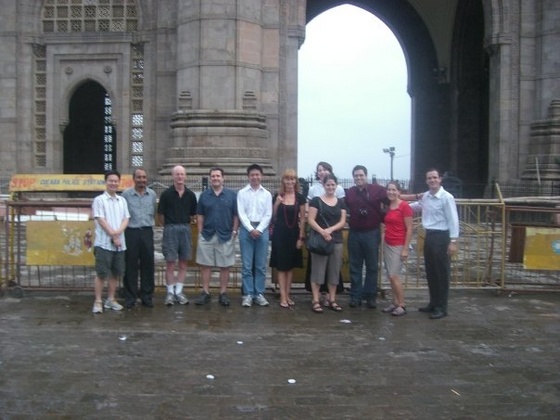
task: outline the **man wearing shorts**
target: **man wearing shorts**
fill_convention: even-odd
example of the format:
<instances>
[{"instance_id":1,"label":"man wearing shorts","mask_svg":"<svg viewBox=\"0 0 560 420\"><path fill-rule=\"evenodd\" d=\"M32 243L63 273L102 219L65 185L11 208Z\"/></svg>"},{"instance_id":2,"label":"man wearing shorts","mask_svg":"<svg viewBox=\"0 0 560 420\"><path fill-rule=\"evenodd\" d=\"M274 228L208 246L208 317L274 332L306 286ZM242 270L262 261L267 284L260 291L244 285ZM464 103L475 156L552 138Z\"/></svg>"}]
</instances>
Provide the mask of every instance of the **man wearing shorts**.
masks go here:
<instances>
[{"instance_id":1,"label":"man wearing shorts","mask_svg":"<svg viewBox=\"0 0 560 420\"><path fill-rule=\"evenodd\" d=\"M117 279L124 274L125 262L125 253L126 247L124 233L130 217L125 199L117 195L120 182L120 173L115 170L109 170L105 175L106 191L94 199L92 206L92 211L95 222L95 232L94 249L96 274L95 283L95 299L92 311L94 314L103 313L103 308L119 311L124 308L114 299L117 286ZM102 296L105 280L108 280L108 297L102 305Z\"/></svg>"},{"instance_id":2,"label":"man wearing shorts","mask_svg":"<svg viewBox=\"0 0 560 420\"><path fill-rule=\"evenodd\" d=\"M239 223L237 212L237 202L236 192L224 187L224 172L222 168L214 167L209 171L211 188L204 190L200 195L197 208L197 224L199 233L196 257L196 261L200 266L203 288L201 295L195 300L195 304L202 305L211 302L211 296L209 290L211 271L211 267L218 267L220 272L220 286L219 303L223 306L229 306L230 302L226 293L229 278L230 268L235 262L235 250L234 241L236 237Z\"/></svg>"},{"instance_id":3,"label":"man wearing shorts","mask_svg":"<svg viewBox=\"0 0 560 420\"><path fill-rule=\"evenodd\" d=\"M173 185L161 193L158 209L159 222L164 225L162 245L162 250L166 263L166 284L167 292L164 305L171 306L176 302L182 305L189 304L188 298L183 294L184 281L186 277L187 263L192 255L192 241L190 224L193 220L196 213L197 202L195 194L185 186L186 174L185 168L181 166L176 166L172 169ZM177 278L175 276L175 267L178 262Z\"/></svg>"}]
</instances>

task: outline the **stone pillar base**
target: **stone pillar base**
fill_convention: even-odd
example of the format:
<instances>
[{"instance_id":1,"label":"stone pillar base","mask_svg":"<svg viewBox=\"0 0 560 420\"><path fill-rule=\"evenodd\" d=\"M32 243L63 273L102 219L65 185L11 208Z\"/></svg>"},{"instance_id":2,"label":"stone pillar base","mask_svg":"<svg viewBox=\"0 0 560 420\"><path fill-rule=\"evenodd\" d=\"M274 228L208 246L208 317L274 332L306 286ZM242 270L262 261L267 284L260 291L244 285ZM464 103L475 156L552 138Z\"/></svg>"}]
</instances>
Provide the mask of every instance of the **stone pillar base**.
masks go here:
<instances>
[{"instance_id":1,"label":"stone pillar base","mask_svg":"<svg viewBox=\"0 0 560 420\"><path fill-rule=\"evenodd\" d=\"M262 166L266 175L275 175L268 152L268 131L265 116L254 111L220 110L180 110L172 115L173 146L167 152L167 158L159 172L162 176L170 175L173 167L180 164L186 168L188 176L207 176L210 168L214 166L222 167L227 175L246 175L246 168L251 164L256 163Z\"/></svg>"}]
</instances>

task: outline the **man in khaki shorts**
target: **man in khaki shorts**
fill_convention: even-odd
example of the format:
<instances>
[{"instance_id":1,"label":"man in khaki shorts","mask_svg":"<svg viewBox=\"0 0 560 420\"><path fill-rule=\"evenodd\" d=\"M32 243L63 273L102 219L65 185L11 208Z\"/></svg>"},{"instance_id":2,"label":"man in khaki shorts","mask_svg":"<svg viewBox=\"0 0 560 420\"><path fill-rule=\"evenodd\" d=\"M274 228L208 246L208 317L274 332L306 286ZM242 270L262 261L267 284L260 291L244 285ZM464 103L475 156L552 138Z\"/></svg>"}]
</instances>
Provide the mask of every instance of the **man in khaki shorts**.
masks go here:
<instances>
[{"instance_id":1,"label":"man in khaki shorts","mask_svg":"<svg viewBox=\"0 0 560 420\"><path fill-rule=\"evenodd\" d=\"M128 224L130 216L125 199L117 195L121 177L119 172L115 170L105 172L106 191L94 199L92 206L92 213L95 220L95 237L94 248L96 276L94 285L95 299L92 311L95 314L103 313L103 309L122 310L123 306L115 300L115 296L118 283L118 278L124 274L126 245L124 232ZM102 303L102 294L105 280L108 284L108 295L106 300Z\"/></svg>"},{"instance_id":2,"label":"man in khaki shorts","mask_svg":"<svg viewBox=\"0 0 560 420\"><path fill-rule=\"evenodd\" d=\"M211 267L218 267L220 272L220 286L219 303L223 306L229 306L230 302L226 294L229 277L230 268L235 262L235 250L234 241L236 237L239 223L237 212L237 193L224 187L224 172L222 168L214 167L209 171L211 188L204 190L199 197L197 209L197 224L199 233L196 258L196 262L200 265L203 288L201 295L195 300L195 304L202 305L211 302L211 296L209 290L211 271Z\"/></svg>"}]
</instances>

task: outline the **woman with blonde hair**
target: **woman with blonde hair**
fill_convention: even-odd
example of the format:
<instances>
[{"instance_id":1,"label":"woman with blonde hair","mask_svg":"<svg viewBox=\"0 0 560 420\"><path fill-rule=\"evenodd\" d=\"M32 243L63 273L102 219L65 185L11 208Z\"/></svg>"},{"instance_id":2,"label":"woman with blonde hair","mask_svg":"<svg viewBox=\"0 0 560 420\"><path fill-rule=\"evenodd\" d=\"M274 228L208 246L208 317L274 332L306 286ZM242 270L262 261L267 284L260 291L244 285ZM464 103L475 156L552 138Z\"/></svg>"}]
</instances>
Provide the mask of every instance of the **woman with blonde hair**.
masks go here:
<instances>
[{"instance_id":1,"label":"woman with blonde hair","mask_svg":"<svg viewBox=\"0 0 560 420\"><path fill-rule=\"evenodd\" d=\"M271 247L270 267L276 268L280 290L280 307L288 308L296 303L290 298L290 293L293 276L293 269L303 267L302 247L305 240L305 211L306 199L300 192L299 182L295 169L286 169L282 176L279 191L273 198L273 213L272 218L274 225Z\"/></svg>"}]
</instances>

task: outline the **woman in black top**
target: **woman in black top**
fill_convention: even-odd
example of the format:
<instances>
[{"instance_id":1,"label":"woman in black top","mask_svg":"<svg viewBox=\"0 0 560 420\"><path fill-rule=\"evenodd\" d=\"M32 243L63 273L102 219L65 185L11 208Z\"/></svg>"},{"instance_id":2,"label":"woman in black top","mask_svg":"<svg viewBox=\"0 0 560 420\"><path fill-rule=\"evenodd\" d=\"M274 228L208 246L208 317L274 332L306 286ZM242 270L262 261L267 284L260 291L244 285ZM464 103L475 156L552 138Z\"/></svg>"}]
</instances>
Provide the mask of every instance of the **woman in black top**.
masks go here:
<instances>
[{"instance_id":1,"label":"woman in black top","mask_svg":"<svg viewBox=\"0 0 560 420\"><path fill-rule=\"evenodd\" d=\"M271 249L270 267L277 269L280 289L280 307L287 308L295 303L289 298L293 275L293 269L297 267L303 267L302 248L305 238L305 209L306 199L299 191L299 183L296 173L293 169L288 169L283 174L279 193L273 197L273 216L274 226Z\"/></svg>"},{"instance_id":2,"label":"woman in black top","mask_svg":"<svg viewBox=\"0 0 560 420\"><path fill-rule=\"evenodd\" d=\"M309 204L308 224L310 228L322 235L324 239L335 243L334 252L329 255L319 255L311 252L312 265L311 278L312 296L312 310L317 313L324 312L319 302L320 294L320 286L323 282L326 272L328 287L328 307L332 310L337 312L343 310L336 301L336 292L340 270L342 265L343 243L342 229L345 227L347 210L344 201L336 197L337 179L333 174L327 174L323 180L325 194L312 199Z\"/></svg>"}]
</instances>

